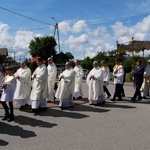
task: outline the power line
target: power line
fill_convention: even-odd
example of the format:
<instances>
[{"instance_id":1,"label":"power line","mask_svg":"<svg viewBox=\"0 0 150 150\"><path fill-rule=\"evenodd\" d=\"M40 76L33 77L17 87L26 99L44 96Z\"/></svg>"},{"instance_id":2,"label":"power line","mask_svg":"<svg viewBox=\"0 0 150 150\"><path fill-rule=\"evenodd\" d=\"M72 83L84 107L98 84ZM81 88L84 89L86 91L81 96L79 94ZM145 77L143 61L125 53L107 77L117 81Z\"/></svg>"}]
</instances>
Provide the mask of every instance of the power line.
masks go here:
<instances>
[{"instance_id":1,"label":"power line","mask_svg":"<svg viewBox=\"0 0 150 150\"><path fill-rule=\"evenodd\" d=\"M36 30L40 30L45 29L50 27L42 27L40 28L32 28L26 29L14 30L8 30L11 31L27 31Z\"/></svg>"},{"instance_id":2,"label":"power line","mask_svg":"<svg viewBox=\"0 0 150 150\"><path fill-rule=\"evenodd\" d=\"M90 21L90 24L99 24L107 22L112 22L116 21L123 20L130 18L138 17L142 16L149 15L150 13L144 13L146 14L135 15L131 16L127 16L116 18L104 19L102 20Z\"/></svg>"},{"instance_id":3,"label":"power line","mask_svg":"<svg viewBox=\"0 0 150 150\"><path fill-rule=\"evenodd\" d=\"M49 25L53 25L48 23L32 18L27 16L26 16L16 12L10 10L2 7L0 7L0 9L3 9L4 10L12 13L23 17L31 20L45 24Z\"/></svg>"}]
</instances>

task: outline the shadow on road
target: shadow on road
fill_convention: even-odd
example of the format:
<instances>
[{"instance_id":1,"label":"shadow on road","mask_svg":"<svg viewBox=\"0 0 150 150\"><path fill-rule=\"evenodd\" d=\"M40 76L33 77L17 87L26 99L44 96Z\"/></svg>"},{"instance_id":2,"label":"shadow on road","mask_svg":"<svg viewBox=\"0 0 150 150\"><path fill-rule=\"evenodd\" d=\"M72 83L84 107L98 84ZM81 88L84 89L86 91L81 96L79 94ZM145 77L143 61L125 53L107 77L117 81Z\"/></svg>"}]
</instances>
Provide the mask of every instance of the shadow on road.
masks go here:
<instances>
[{"instance_id":1,"label":"shadow on road","mask_svg":"<svg viewBox=\"0 0 150 150\"><path fill-rule=\"evenodd\" d=\"M32 131L24 130L24 129L18 126L14 126L6 123L5 122L1 122L0 125L0 134L6 134L14 136L20 136L22 138L27 138L34 137L37 135Z\"/></svg>"},{"instance_id":2,"label":"shadow on road","mask_svg":"<svg viewBox=\"0 0 150 150\"><path fill-rule=\"evenodd\" d=\"M5 146L9 144L9 143L5 141L0 139L0 146Z\"/></svg>"},{"instance_id":3,"label":"shadow on road","mask_svg":"<svg viewBox=\"0 0 150 150\"><path fill-rule=\"evenodd\" d=\"M40 113L38 114L41 116L46 116L61 117L66 117L76 119L80 119L85 118L90 116L86 115L74 112L71 112L71 110L72 110L77 106L74 107L65 109L65 110L58 109L48 108L46 112Z\"/></svg>"},{"instance_id":4,"label":"shadow on road","mask_svg":"<svg viewBox=\"0 0 150 150\"><path fill-rule=\"evenodd\" d=\"M117 101L114 103L115 102L106 101L106 104L105 105L101 105L101 107L108 108L106 107L113 108L117 108L130 109L136 108L138 107L132 106L131 106L123 104L123 101L119 102L121 101Z\"/></svg>"},{"instance_id":5,"label":"shadow on road","mask_svg":"<svg viewBox=\"0 0 150 150\"><path fill-rule=\"evenodd\" d=\"M57 124L46 122L42 120L38 120L34 118L30 118L25 116L16 116L14 121L19 124L24 125L29 125L33 127L39 127L52 128L52 127L57 125Z\"/></svg>"},{"instance_id":6,"label":"shadow on road","mask_svg":"<svg viewBox=\"0 0 150 150\"><path fill-rule=\"evenodd\" d=\"M111 110L108 109L104 109L93 105L88 105L90 106L83 104L85 105L81 104L76 104L75 107L70 111L81 111L94 112L105 113ZM100 106L102 106L101 104Z\"/></svg>"}]
</instances>

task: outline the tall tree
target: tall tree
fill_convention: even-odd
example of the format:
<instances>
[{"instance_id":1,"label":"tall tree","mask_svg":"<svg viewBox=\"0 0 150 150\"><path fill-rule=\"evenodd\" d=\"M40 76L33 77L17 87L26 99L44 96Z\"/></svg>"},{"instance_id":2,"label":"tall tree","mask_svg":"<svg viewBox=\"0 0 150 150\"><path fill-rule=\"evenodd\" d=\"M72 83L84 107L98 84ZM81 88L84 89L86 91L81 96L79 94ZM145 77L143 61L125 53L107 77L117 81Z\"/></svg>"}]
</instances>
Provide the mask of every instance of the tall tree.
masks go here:
<instances>
[{"instance_id":1,"label":"tall tree","mask_svg":"<svg viewBox=\"0 0 150 150\"><path fill-rule=\"evenodd\" d=\"M67 52L65 53L70 59L74 59L74 57L71 52Z\"/></svg>"},{"instance_id":2,"label":"tall tree","mask_svg":"<svg viewBox=\"0 0 150 150\"><path fill-rule=\"evenodd\" d=\"M54 37L52 36L46 36L44 37L37 37L33 40L32 40L29 45L30 51L30 55L31 53L32 57L39 56L37 57L41 57L46 60L47 60L47 58L53 55L54 57L56 54L55 46L57 45Z\"/></svg>"},{"instance_id":3,"label":"tall tree","mask_svg":"<svg viewBox=\"0 0 150 150\"><path fill-rule=\"evenodd\" d=\"M82 61L81 62L81 66L85 69L91 70L93 66L93 59L89 58L91 57L87 57Z\"/></svg>"}]
</instances>

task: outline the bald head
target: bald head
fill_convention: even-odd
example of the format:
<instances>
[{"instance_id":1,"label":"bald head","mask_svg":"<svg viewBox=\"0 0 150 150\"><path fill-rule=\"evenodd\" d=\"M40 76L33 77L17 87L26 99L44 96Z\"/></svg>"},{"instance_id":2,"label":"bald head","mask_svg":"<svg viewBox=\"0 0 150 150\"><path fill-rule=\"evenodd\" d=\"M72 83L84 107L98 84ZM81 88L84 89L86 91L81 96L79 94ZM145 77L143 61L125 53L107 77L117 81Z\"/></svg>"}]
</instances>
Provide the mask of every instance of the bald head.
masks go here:
<instances>
[{"instance_id":1,"label":"bald head","mask_svg":"<svg viewBox=\"0 0 150 150\"><path fill-rule=\"evenodd\" d=\"M52 64L53 60L53 57L49 57L48 59L48 63L51 64Z\"/></svg>"},{"instance_id":2,"label":"bald head","mask_svg":"<svg viewBox=\"0 0 150 150\"><path fill-rule=\"evenodd\" d=\"M96 61L93 62L93 67L96 68L98 67L98 62Z\"/></svg>"},{"instance_id":3,"label":"bald head","mask_svg":"<svg viewBox=\"0 0 150 150\"><path fill-rule=\"evenodd\" d=\"M75 61L76 66L79 66L80 65L80 61L78 60Z\"/></svg>"},{"instance_id":4,"label":"bald head","mask_svg":"<svg viewBox=\"0 0 150 150\"><path fill-rule=\"evenodd\" d=\"M66 62L65 66L67 70L68 69L71 68L71 62L67 61L69 62Z\"/></svg>"},{"instance_id":5,"label":"bald head","mask_svg":"<svg viewBox=\"0 0 150 150\"><path fill-rule=\"evenodd\" d=\"M24 61L20 63L21 68L24 68L26 65L25 61Z\"/></svg>"}]
</instances>

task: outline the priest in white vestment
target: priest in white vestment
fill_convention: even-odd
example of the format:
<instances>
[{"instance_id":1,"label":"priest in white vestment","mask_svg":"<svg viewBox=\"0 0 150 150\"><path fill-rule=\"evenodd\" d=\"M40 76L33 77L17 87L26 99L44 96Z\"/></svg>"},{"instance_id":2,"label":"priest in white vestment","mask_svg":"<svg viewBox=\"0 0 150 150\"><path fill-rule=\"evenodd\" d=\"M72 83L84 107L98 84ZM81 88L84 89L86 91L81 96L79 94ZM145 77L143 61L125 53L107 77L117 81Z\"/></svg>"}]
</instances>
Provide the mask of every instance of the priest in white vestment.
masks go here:
<instances>
[{"instance_id":1,"label":"priest in white vestment","mask_svg":"<svg viewBox=\"0 0 150 150\"><path fill-rule=\"evenodd\" d=\"M57 98L60 100L59 105L59 107L63 108L66 107L70 107L74 106L73 98L74 96L74 88L75 76L75 72L73 68L72 69L71 64L70 62L66 62L66 66L65 64L66 69L59 75L59 81L57 90L55 96Z\"/></svg>"},{"instance_id":2,"label":"priest in white vestment","mask_svg":"<svg viewBox=\"0 0 150 150\"><path fill-rule=\"evenodd\" d=\"M47 72L47 68L45 64L44 65L43 60L42 58L38 58L37 61L37 66L38 66L34 72L33 71L32 77L33 81L32 79L32 89L30 97L30 99L32 103L32 110L33 112L44 111L46 110L46 99L48 96L47 79L48 74Z\"/></svg>"},{"instance_id":3,"label":"priest in white vestment","mask_svg":"<svg viewBox=\"0 0 150 150\"><path fill-rule=\"evenodd\" d=\"M47 101L54 101L55 92L54 89L56 78L57 72L57 68L54 62L53 61L53 57L49 57L51 58L48 58L48 64L47 68L48 72L48 94Z\"/></svg>"},{"instance_id":4,"label":"priest in white vestment","mask_svg":"<svg viewBox=\"0 0 150 150\"><path fill-rule=\"evenodd\" d=\"M14 104L17 105L21 106L20 109L21 110L24 106L28 104L31 91L31 70L27 67L25 62L24 61L20 63L20 67L16 72L14 75L16 79L17 83L16 88L14 95Z\"/></svg>"},{"instance_id":5,"label":"priest in white vestment","mask_svg":"<svg viewBox=\"0 0 150 150\"><path fill-rule=\"evenodd\" d=\"M99 66L97 61L94 61L93 63L93 67L94 67L89 73L86 80L87 83L89 88L89 95L88 93L89 104L91 104L95 105L100 103L103 104L105 103L105 99L103 87L103 72L101 68Z\"/></svg>"},{"instance_id":6,"label":"priest in white vestment","mask_svg":"<svg viewBox=\"0 0 150 150\"><path fill-rule=\"evenodd\" d=\"M80 61L78 60L76 60L75 64L77 65L74 67L75 75L75 86L74 93L75 99L80 98L82 98L83 95L82 90L82 80L83 76L84 72L83 74L83 69L80 64Z\"/></svg>"}]
</instances>

